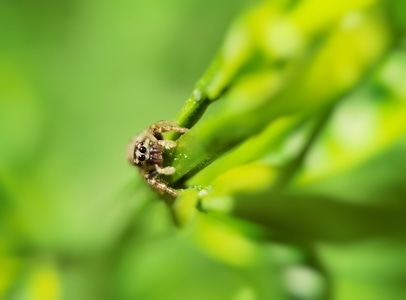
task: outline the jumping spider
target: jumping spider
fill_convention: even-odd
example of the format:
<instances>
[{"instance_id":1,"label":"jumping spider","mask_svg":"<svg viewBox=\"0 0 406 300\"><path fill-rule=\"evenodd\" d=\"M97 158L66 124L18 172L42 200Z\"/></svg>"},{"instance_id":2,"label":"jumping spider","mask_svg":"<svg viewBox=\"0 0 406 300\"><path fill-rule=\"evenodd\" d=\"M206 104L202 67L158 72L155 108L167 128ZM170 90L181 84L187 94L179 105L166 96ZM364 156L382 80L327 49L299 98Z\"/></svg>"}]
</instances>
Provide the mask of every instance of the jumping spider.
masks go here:
<instances>
[{"instance_id":1,"label":"jumping spider","mask_svg":"<svg viewBox=\"0 0 406 300\"><path fill-rule=\"evenodd\" d=\"M176 123L168 121L160 121L148 127L149 128L133 139L129 146L127 157L131 164L138 166L141 173L146 181L155 189L162 194L166 193L176 197L178 196L178 192L174 189L170 187L164 182L160 180L160 175L170 175L175 172L175 168L171 166L163 167L163 160L164 149L170 149L176 147L176 142L174 141L164 139L161 133L168 132L173 132L184 133L188 131L188 128L179 127Z\"/></svg>"}]
</instances>

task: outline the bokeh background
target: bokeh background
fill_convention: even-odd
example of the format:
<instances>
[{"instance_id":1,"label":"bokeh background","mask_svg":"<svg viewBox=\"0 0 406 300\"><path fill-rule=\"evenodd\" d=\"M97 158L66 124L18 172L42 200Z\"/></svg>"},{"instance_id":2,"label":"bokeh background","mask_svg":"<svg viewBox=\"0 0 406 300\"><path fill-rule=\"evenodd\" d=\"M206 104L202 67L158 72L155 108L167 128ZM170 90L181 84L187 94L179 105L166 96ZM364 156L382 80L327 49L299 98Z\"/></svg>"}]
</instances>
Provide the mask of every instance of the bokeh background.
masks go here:
<instances>
[{"instance_id":1,"label":"bokeh background","mask_svg":"<svg viewBox=\"0 0 406 300\"><path fill-rule=\"evenodd\" d=\"M231 23L243 11L258 1L250 0L226 1L90 1L23 1L1 0L0 5L0 299L146 299L356 299L401 299L406 296L405 223L401 217L406 208L402 201L406 194L403 188L406 162L404 158L405 143L396 122L387 132L396 132L398 141L371 154L363 165L324 182L299 191L300 209L321 203L313 195L332 195L358 203L370 199L376 203L386 198L395 203L382 218L379 205L369 214L357 213L357 206L348 216L352 221L359 216L391 223L379 231L380 223L374 225L375 235L363 228L345 229L352 243L319 243L315 249L304 242L299 246L272 239L255 226L233 219L213 218L203 219L196 228L179 230L175 227L164 203L151 198L152 192L138 179L136 170L129 166L125 158L127 144L133 136L157 120L174 118L220 47ZM353 98L361 99L344 106L336 117L343 143L351 146L371 132L350 121L371 117L362 99L375 101L380 91L374 90L374 97L356 94ZM399 97L404 97L405 60L401 50L395 58L386 85L394 88ZM288 226L287 232L300 233L300 221L295 228L295 218L300 219L301 209L289 213L289 207L275 205L277 213L258 221L266 226L268 217ZM330 214L320 216L321 225L340 213L341 206L326 206ZM248 206L240 215L244 219L256 218ZM291 146L279 148L279 154L291 152ZM338 221L348 224L345 218ZM319 178L327 175L321 171Z\"/></svg>"},{"instance_id":2,"label":"bokeh background","mask_svg":"<svg viewBox=\"0 0 406 300\"><path fill-rule=\"evenodd\" d=\"M128 291L129 299L153 299L167 294L165 287L156 282L149 288L148 276L160 276L165 273L160 284L170 285L179 274L176 260L185 260L185 254L163 244L138 246L129 251L129 259L122 263L123 275L114 274L117 270L107 270L98 256L109 248L122 228L110 232L111 226L120 222L120 213L132 206L126 201L117 203L117 195L139 174L126 162L125 153L129 140L150 124L161 119L173 119L219 46L229 23L248 1L134 1L0 1L0 236L0 299L116 299L120 296L109 296L107 290ZM108 211L115 208L117 222L106 220L106 206ZM143 298L142 291L134 290L137 282L151 293ZM60 256L66 257L66 266L59 266ZM169 266L159 261L173 256ZM155 223L167 218L164 208L162 214ZM165 258L153 257L156 250ZM141 262L152 265L138 266ZM132 201L136 199L131 189Z\"/></svg>"}]
</instances>

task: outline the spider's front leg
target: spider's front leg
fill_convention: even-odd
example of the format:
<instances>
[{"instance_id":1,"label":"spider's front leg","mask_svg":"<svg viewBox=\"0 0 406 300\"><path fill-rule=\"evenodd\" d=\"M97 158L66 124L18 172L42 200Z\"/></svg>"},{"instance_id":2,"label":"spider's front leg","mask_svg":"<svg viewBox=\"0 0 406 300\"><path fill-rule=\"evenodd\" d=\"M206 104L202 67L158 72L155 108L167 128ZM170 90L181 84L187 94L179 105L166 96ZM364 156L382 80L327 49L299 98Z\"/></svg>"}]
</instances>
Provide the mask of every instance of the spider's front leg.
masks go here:
<instances>
[{"instance_id":1,"label":"spider's front leg","mask_svg":"<svg viewBox=\"0 0 406 300\"><path fill-rule=\"evenodd\" d=\"M149 127L150 133L151 131L153 135L160 135L161 133L168 132L172 132L185 133L189 130L187 128L181 127L176 123L171 121L160 121L154 124Z\"/></svg>"},{"instance_id":2,"label":"spider's front leg","mask_svg":"<svg viewBox=\"0 0 406 300\"><path fill-rule=\"evenodd\" d=\"M173 189L163 182L158 179L157 173L153 172L155 173L145 173L144 177L148 184L161 194L165 194L165 193L169 194L174 197L178 197L179 193L174 189ZM164 168L160 170L163 170L167 168Z\"/></svg>"}]
</instances>

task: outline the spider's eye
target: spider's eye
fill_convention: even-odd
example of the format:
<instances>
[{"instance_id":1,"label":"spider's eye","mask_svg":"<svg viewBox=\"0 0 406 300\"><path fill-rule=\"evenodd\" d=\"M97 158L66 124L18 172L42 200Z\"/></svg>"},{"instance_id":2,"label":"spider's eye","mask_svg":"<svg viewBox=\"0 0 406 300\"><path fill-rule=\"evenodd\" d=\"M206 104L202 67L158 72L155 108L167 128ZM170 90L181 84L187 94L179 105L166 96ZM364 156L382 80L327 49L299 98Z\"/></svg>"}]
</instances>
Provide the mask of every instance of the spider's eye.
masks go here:
<instances>
[{"instance_id":1,"label":"spider's eye","mask_svg":"<svg viewBox=\"0 0 406 300\"><path fill-rule=\"evenodd\" d=\"M142 147L139 148L139 151L142 153L146 153L147 149L146 148L142 146Z\"/></svg>"},{"instance_id":2,"label":"spider's eye","mask_svg":"<svg viewBox=\"0 0 406 300\"><path fill-rule=\"evenodd\" d=\"M138 156L138 160L141 161L145 161L146 157L146 156L142 154Z\"/></svg>"}]
</instances>

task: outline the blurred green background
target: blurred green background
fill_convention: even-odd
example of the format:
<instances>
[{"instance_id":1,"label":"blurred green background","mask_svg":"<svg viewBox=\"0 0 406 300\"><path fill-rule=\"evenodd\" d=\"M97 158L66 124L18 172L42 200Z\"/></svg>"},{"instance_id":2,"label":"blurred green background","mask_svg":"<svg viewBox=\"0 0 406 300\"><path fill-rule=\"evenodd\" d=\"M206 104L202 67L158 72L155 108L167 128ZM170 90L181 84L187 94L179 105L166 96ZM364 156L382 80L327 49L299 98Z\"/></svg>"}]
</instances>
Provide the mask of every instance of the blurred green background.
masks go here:
<instances>
[{"instance_id":1,"label":"blurred green background","mask_svg":"<svg viewBox=\"0 0 406 300\"><path fill-rule=\"evenodd\" d=\"M258 140L249 140L253 132L242 138L241 146L192 178L178 208L180 214L195 204L194 185L213 185L213 193L206 196L208 211L219 200L220 206L232 199L236 208L230 213L200 214L192 224L181 229L175 227L167 208L141 180L125 158L127 142L150 124L161 119L175 119L183 104L225 40L227 30L238 15L257 2L252 0L198 1L32 1L0 0L0 299L203 299L402 299L406 297L405 188L405 99L406 61L404 41L404 4L400 1L355 1L347 16L346 27L358 21L352 10L373 6L367 29L359 39L355 35L341 44L335 40L327 47L336 59L330 63L323 55L316 59L306 57L291 69L306 70L297 77L285 76L280 81L293 83L281 99L297 99L297 92L303 99L274 105L282 114L294 112L274 130L271 126L263 132L253 127L259 141L270 141L255 158L247 159L243 142L260 147ZM296 156L314 123L318 124L322 97L336 88L340 93L336 98L345 100L334 113L321 138L286 192L264 189L274 175L274 166ZM220 125L223 111L246 109L244 101L262 97L263 62L255 49L251 64L242 71L255 75L248 83L225 97L223 106L211 112ZM348 13L339 5L329 7L322 1L277 1L269 2L276 7L310 3L308 11L302 9L304 20L296 16L303 29L304 38L313 41L299 52L316 53L324 38L311 36L318 19ZM344 56L355 40L382 55L371 54L375 69L337 87L325 75L339 73L352 78L353 72L328 66L348 66ZM277 73L289 63L289 37L283 29L274 36L283 45L270 55ZM239 85L227 78L237 57L222 69L225 75L218 82L232 88ZM350 64L355 70L370 57L362 52L360 57L351 57ZM210 127L210 119L197 134ZM251 122L236 118L244 126ZM217 85L207 92L215 95ZM184 149L190 146L185 135Z\"/></svg>"}]
</instances>

